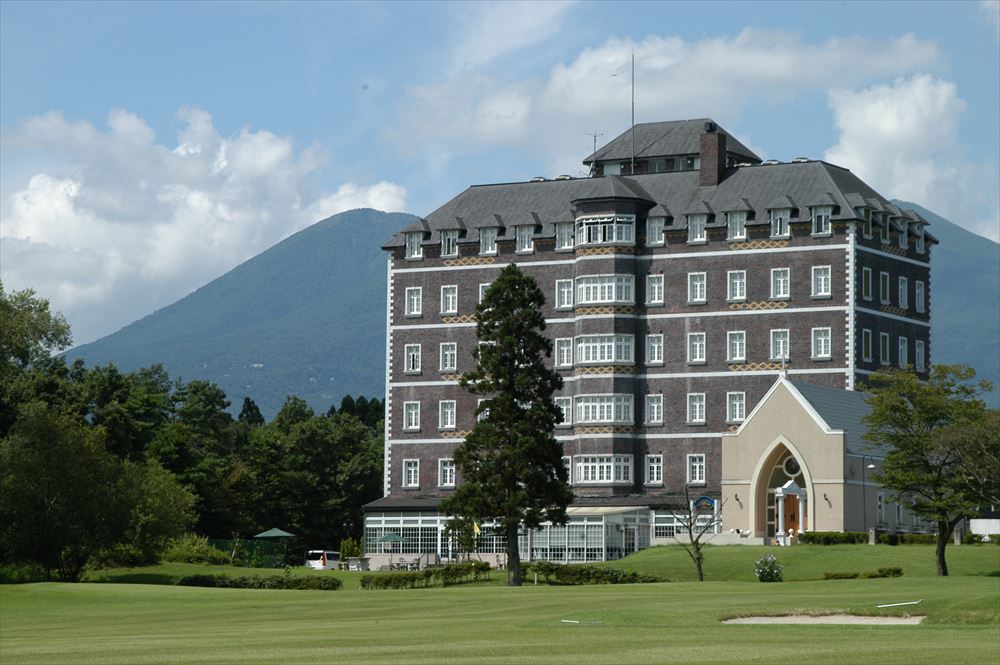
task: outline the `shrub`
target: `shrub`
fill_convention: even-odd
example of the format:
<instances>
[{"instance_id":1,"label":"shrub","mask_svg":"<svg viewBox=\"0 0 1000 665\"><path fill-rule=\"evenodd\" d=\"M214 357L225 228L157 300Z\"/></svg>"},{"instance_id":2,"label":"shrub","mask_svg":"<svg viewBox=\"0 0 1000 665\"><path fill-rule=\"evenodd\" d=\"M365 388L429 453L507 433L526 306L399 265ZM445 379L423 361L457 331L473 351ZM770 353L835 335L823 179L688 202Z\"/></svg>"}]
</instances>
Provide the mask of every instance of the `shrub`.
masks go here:
<instances>
[{"instance_id":1,"label":"shrub","mask_svg":"<svg viewBox=\"0 0 1000 665\"><path fill-rule=\"evenodd\" d=\"M422 571L381 573L377 574L366 574L361 576L360 581L361 589L371 590L380 589L386 589L425 588L429 586L434 575L435 571L428 569Z\"/></svg>"},{"instance_id":2,"label":"shrub","mask_svg":"<svg viewBox=\"0 0 1000 665\"><path fill-rule=\"evenodd\" d=\"M755 563L755 575L760 582L783 582L783 566L778 562L776 557L771 553L759 559Z\"/></svg>"},{"instance_id":3,"label":"shrub","mask_svg":"<svg viewBox=\"0 0 1000 665\"><path fill-rule=\"evenodd\" d=\"M232 563L230 556L225 552L210 545L207 538L191 534L187 534L173 540L163 554L163 559L168 562L209 564L224 565Z\"/></svg>"},{"instance_id":4,"label":"shrub","mask_svg":"<svg viewBox=\"0 0 1000 665\"><path fill-rule=\"evenodd\" d=\"M336 577L318 576L308 576L294 577L287 573L283 575L253 576L193 575L183 577L178 580L177 585L186 586L222 588L257 589L308 590L339 590L342 586L342 581Z\"/></svg>"},{"instance_id":5,"label":"shrub","mask_svg":"<svg viewBox=\"0 0 1000 665\"><path fill-rule=\"evenodd\" d=\"M860 574L856 572L826 572L822 575L824 580L849 579L854 579L859 578Z\"/></svg>"},{"instance_id":6,"label":"shrub","mask_svg":"<svg viewBox=\"0 0 1000 665\"><path fill-rule=\"evenodd\" d=\"M362 541L356 538L348 537L340 540L340 551L342 559L353 558L359 558L363 556L363 548Z\"/></svg>"},{"instance_id":7,"label":"shrub","mask_svg":"<svg viewBox=\"0 0 1000 665\"><path fill-rule=\"evenodd\" d=\"M44 581L47 579L46 572L43 567L35 563L8 563L6 564L0 564L0 584L19 584Z\"/></svg>"},{"instance_id":8,"label":"shrub","mask_svg":"<svg viewBox=\"0 0 1000 665\"><path fill-rule=\"evenodd\" d=\"M135 567L150 565L157 563L157 557L144 552L135 546L124 544L119 544L112 547L103 549L93 556L89 565L95 569L110 568Z\"/></svg>"},{"instance_id":9,"label":"shrub","mask_svg":"<svg viewBox=\"0 0 1000 665\"><path fill-rule=\"evenodd\" d=\"M555 567L554 576L557 584L570 585L616 584L652 583L658 582L658 578L632 571L582 565L569 565L549 564Z\"/></svg>"},{"instance_id":10,"label":"shrub","mask_svg":"<svg viewBox=\"0 0 1000 665\"><path fill-rule=\"evenodd\" d=\"M877 540L878 543L894 546L901 544L936 544L936 534L914 534L892 533L879 533Z\"/></svg>"},{"instance_id":11,"label":"shrub","mask_svg":"<svg viewBox=\"0 0 1000 665\"><path fill-rule=\"evenodd\" d=\"M841 544L864 544L868 542L867 534L863 532L850 532L808 531L800 535L800 542L804 544L832 545Z\"/></svg>"},{"instance_id":12,"label":"shrub","mask_svg":"<svg viewBox=\"0 0 1000 665\"><path fill-rule=\"evenodd\" d=\"M823 580L850 579L855 579L860 578L865 579L880 578L899 577L903 575L902 569L898 567L880 567L877 571L860 573L856 572L826 572L823 576Z\"/></svg>"},{"instance_id":13,"label":"shrub","mask_svg":"<svg viewBox=\"0 0 1000 665\"><path fill-rule=\"evenodd\" d=\"M967 532L962 539L962 544L967 545L971 545L980 544L984 543L989 542L989 537L979 534L971 532Z\"/></svg>"},{"instance_id":14,"label":"shrub","mask_svg":"<svg viewBox=\"0 0 1000 665\"><path fill-rule=\"evenodd\" d=\"M434 570L434 575L441 580L443 586L479 581L483 579L488 579L491 568L489 564L485 562L476 560L470 560L470 561L448 564Z\"/></svg>"},{"instance_id":15,"label":"shrub","mask_svg":"<svg viewBox=\"0 0 1000 665\"><path fill-rule=\"evenodd\" d=\"M526 576L529 572L539 574L546 583L550 583L552 579L555 575L558 569L559 565L548 561L538 561L530 563L530 568L524 571Z\"/></svg>"}]
</instances>

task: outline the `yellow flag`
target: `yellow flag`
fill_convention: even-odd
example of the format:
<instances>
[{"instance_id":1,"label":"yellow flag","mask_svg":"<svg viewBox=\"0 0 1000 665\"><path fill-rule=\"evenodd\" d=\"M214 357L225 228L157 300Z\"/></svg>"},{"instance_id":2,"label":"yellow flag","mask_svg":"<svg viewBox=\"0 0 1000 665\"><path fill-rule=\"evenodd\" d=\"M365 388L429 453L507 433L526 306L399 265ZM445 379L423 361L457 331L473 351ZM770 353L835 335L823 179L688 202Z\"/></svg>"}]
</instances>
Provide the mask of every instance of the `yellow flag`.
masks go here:
<instances>
[{"instance_id":1,"label":"yellow flag","mask_svg":"<svg viewBox=\"0 0 1000 665\"><path fill-rule=\"evenodd\" d=\"M480 533L480 528L478 524L479 523L474 523L474 533L477 537Z\"/></svg>"}]
</instances>

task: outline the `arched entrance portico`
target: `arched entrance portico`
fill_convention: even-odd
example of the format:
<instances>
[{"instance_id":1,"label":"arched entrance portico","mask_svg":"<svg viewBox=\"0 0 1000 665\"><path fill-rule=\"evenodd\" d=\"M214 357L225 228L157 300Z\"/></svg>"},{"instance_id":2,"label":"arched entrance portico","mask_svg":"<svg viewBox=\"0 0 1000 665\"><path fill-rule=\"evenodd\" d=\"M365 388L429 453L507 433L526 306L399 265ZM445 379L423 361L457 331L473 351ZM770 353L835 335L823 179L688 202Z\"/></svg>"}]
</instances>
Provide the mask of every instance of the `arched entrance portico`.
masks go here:
<instances>
[{"instance_id":1,"label":"arched entrance portico","mask_svg":"<svg viewBox=\"0 0 1000 665\"><path fill-rule=\"evenodd\" d=\"M811 504L811 478L802 456L789 441L779 436L760 457L751 481L751 519L754 535L773 538L789 533L793 528L796 533L809 528L809 508Z\"/></svg>"}]
</instances>

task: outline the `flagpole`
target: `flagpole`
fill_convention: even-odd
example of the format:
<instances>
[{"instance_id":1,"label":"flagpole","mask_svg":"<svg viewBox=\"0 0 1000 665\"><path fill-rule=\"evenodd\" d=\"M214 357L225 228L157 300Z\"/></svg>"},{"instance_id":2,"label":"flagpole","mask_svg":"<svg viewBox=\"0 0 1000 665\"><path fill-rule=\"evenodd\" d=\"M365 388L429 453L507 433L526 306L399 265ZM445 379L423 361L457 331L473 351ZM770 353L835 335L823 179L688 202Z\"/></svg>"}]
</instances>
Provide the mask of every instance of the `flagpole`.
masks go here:
<instances>
[{"instance_id":1,"label":"flagpole","mask_svg":"<svg viewBox=\"0 0 1000 665\"><path fill-rule=\"evenodd\" d=\"M631 73L631 174L635 176L635 143L634 138L635 116L635 63L634 48L632 52Z\"/></svg>"}]
</instances>

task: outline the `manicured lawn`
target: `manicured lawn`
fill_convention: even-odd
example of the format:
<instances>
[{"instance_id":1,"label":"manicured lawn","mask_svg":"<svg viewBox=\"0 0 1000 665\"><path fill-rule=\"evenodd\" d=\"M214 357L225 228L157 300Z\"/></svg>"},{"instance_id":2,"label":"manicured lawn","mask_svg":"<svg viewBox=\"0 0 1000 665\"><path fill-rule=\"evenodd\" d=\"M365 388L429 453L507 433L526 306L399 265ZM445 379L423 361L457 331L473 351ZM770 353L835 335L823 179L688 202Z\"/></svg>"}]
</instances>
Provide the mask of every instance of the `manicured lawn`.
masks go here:
<instances>
[{"instance_id":1,"label":"manicured lawn","mask_svg":"<svg viewBox=\"0 0 1000 665\"><path fill-rule=\"evenodd\" d=\"M1000 648L1000 578L967 576L947 578L909 578L773 584L719 582L590 587L481 587L369 592L348 588L334 592L207 589L134 584L35 584L0 587L0 661L6 665L22 663L133 664L158 663L513 663L804 663L993 663ZM722 617L760 613L830 612L903 614L908 608L877 610L875 604L920 599L928 620L920 626L748 626L719 624Z\"/></svg>"}]
</instances>

